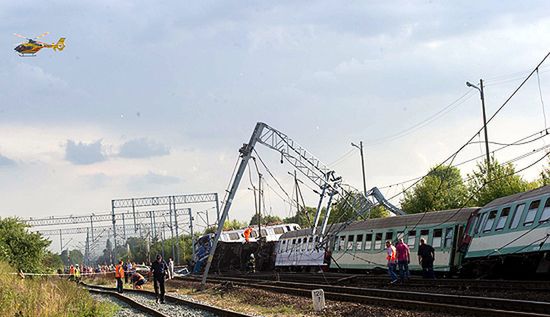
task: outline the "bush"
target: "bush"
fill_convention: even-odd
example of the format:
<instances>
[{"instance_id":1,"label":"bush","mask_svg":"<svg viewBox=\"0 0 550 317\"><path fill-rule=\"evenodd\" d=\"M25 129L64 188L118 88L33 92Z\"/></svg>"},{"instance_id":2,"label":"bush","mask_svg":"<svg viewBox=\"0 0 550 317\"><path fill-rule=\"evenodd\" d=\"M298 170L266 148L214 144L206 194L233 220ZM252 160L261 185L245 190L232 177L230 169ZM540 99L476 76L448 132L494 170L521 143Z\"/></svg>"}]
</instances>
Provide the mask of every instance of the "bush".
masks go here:
<instances>
[{"instance_id":1,"label":"bush","mask_svg":"<svg viewBox=\"0 0 550 317\"><path fill-rule=\"evenodd\" d=\"M117 310L117 306L111 303L95 301L88 292L83 289L78 287L75 283L58 277L42 277L21 279L18 275L14 274L15 270L11 269L6 263L0 262L0 316L37 316L52 317L56 316L79 317L90 317L94 316L104 317L113 316Z\"/></svg>"}]
</instances>

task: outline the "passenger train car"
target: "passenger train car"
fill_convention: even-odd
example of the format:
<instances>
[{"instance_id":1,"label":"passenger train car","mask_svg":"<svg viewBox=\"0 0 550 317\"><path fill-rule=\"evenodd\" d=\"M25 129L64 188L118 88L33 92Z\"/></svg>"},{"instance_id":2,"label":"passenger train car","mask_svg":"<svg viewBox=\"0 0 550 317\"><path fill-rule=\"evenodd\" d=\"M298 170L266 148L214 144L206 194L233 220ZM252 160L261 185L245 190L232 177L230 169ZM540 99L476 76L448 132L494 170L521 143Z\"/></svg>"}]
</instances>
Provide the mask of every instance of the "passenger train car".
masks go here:
<instances>
[{"instance_id":1,"label":"passenger train car","mask_svg":"<svg viewBox=\"0 0 550 317\"><path fill-rule=\"evenodd\" d=\"M346 227L343 231L335 233L332 246L332 260L329 268L356 269L370 269L387 267L385 247L385 241L393 241L394 245L399 238L403 238L404 242L408 244L411 254L410 270L421 270L416 255L421 239L423 239L435 249L434 270L444 272L455 271L463 258L458 250L469 218L478 208L457 209L368 220L354 223Z\"/></svg>"},{"instance_id":2,"label":"passenger train car","mask_svg":"<svg viewBox=\"0 0 550 317\"><path fill-rule=\"evenodd\" d=\"M296 231L283 235L280 240L275 266L281 268L294 268L321 267L333 269L356 270L383 268L387 267L385 248L385 240L395 241L402 237L409 246L411 251L411 270L420 269L414 255L418 248L420 239L424 238L427 243L432 245L436 251L435 270L446 272L456 270L462 258L458 252L466 227L469 218L479 208L466 208L443 211L366 220L350 224L345 227L341 224L333 225L327 236L329 249L317 248L319 237L312 239L311 234L311 229Z\"/></svg>"},{"instance_id":3,"label":"passenger train car","mask_svg":"<svg viewBox=\"0 0 550 317\"><path fill-rule=\"evenodd\" d=\"M523 272L550 273L550 186L545 186L534 190L497 199L484 206L472 220L468 233L472 238L465 257L468 262L479 271L485 271L478 273L485 274L491 270L499 270L508 275Z\"/></svg>"},{"instance_id":4,"label":"passenger train car","mask_svg":"<svg viewBox=\"0 0 550 317\"><path fill-rule=\"evenodd\" d=\"M265 238L267 242L274 241L278 241L280 236L286 232L292 232L290 231L300 230L300 226L297 224L278 224L280 225L261 226L260 231L259 230L258 226L252 226L253 230L249 239L250 242L256 242L260 232L262 237L266 237ZM227 242L238 242L242 243L245 242L244 233L245 228L242 229L223 231L220 238L220 241Z\"/></svg>"},{"instance_id":5,"label":"passenger train car","mask_svg":"<svg viewBox=\"0 0 550 317\"><path fill-rule=\"evenodd\" d=\"M524 276L534 273L550 274L550 186L545 186L534 190L496 199L482 208L466 208L367 220L353 223L346 226L335 224L329 230L325 238L328 243L319 243L320 237L311 237L311 228L286 233L281 236L276 251L275 267L282 270L325 269L364 270L386 267L384 243L387 239L396 242L401 236L411 249L411 270L420 270L416 256L421 237L435 248L434 270L440 272L458 272L465 276L484 276L489 273L507 277L516 276Z\"/></svg>"},{"instance_id":6,"label":"passenger train car","mask_svg":"<svg viewBox=\"0 0 550 317\"><path fill-rule=\"evenodd\" d=\"M249 239L249 243L245 243L244 232L245 228L241 229L224 231L221 234L219 242L213 259L212 266L213 270L219 272L240 271L245 270L252 253L254 256L257 271L266 271L273 270L275 261L274 252L277 242L282 234L293 232L300 229L299 224L279 224L281 225L261 226L261 229L253 225L253 230ZM199 268L193 271L200 272L201 268L209 254L214 234L208 234L199 238L195 244L195 250L198 257L194 260L199 262ZM259 234L261 232L261 240Z\"/></svg>"}]
</instances>

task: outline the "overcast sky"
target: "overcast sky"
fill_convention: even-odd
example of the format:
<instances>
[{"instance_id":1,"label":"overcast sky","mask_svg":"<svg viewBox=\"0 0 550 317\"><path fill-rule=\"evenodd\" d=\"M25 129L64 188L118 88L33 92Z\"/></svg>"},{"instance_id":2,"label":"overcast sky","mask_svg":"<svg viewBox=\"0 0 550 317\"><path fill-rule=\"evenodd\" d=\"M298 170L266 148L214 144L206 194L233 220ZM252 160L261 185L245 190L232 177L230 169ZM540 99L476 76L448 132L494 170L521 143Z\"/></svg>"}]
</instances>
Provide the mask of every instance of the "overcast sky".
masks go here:
<instances>
[{"instance_id":1,"label":"overcast sky","mask_svg":"<svg viewBox=\"0 0 550 317\"><path fill-rule=\"evenodd\" d=\"M0 182L1 197L0 216L36 217L110 211L110 199L207 192L224 193L241 145L247 142L257 121L263 121L289 135L357 188L362 188L359 153L349 143L365 141L368 187L387 185L423 175L430 168L446 158L482 126L479 93L464 83L486 80L486 98L489 117L550 50L550 3L546 1L483 1L478 3L427 1L129 1L0 1ZM535 76L489 125L489 140L505 144L545 128L541 99L550 104L548 61L540 70L540 90ZM52 42L66 36L66 49L58 53L44 48L36 57L20 58L13 49L19 40L13 32L32 37L49 30L50 34L42 40ZM291 166L265 148L257 149L289 193L292 189ZM249 181L245 178L230 217L248 221L254 210ZM270 189L265 202L273 215L288 216L292 210ZM496 152L497 159L505 161L546 144L543 140L522 147ZM484 153L480 144L468 146L454 162L466 160ZM519 169L540 157L540 153L516 162ZM532 180L541 168L539 164L521 175ZM403 189L399 186L383 190L388 197ZM310 189L305 189L309 205L316 204ZM474 164L461 165L464 178ZM274 180L266 179L277 190Z\"/></svg>"}]
</instances>

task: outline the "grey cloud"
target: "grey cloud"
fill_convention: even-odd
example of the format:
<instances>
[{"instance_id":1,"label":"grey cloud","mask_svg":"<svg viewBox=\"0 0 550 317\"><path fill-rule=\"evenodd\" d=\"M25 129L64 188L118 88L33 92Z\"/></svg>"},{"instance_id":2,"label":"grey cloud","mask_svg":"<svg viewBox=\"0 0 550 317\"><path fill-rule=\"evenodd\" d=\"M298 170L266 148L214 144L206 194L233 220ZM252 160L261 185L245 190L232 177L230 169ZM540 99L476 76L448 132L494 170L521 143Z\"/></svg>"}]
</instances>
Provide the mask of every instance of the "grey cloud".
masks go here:
<instances>
[{"instance_id":1,"label":"grey cloud","mask_svg":"<svg viewBox=\"0 0 550 317\"><path fill-rule=\"evenodd\" d=\"M175 176L163 175L159 174L149 171L147 174L139 176L132 177L129 182L128 187L132 190L150 190L154 186L163 186L176 184L181 182L180 178Z\"/></svg>"},{"instance_id":2,"label":"grey cloud","mask_svg":"<svg viewBox=\"0 0 550 317\"><path fill-rule=\"evenodd\" d=\"M5 166L11 166L16 165L16 162L0 154L0 167Z\"/></svg>"},{"instance_id":3,"label":"grey cloud","mask_svg":"<svg viewBox=\"0 0 550 317\"><path fill-rule=\"evenodd\" d=\"M158 156L169 155L170 151L169 147L159 142L158 142L144 138L131 140L123 144L120 149L119 156L127 158L145 158L149 157Z\"/></svg>"},{"instance_id":4,"label":"grey cloud","mask_svg":"<svg viewBox=\"0 0 550 317\"><path fill-rule=\"evenodd\" d=\"M76 142L72 140L67 140L65 158L67 160L74 164L81 165L86 165L104 161L106 158L102 151L102 147L101 140L91 143Z\"/></svg>"}]
</instances>

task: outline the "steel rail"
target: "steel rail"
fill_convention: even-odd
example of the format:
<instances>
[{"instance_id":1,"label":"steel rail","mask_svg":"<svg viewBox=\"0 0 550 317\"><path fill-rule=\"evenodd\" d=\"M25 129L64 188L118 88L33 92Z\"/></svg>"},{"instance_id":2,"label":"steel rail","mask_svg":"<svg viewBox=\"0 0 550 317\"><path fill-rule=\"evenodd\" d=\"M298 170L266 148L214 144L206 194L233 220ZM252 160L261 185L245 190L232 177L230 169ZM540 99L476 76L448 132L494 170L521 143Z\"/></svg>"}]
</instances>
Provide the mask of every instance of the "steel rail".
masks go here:
<instances>
[{"instance_id":1,"label":"steel rail","mask_svg":"<svg viewBox=\"0 0 550 317\"><path fill-rule=\"evenodd\" d=\"M481 316L533 317L550 317L550 303L542 302L471 296L428 293L370 288L347 287L318 284L287 282L267 281L238 278L224 277L220 278L208 278L212 282L230 281L237 285L241 285L250 288L258 288L283 293L309 297L313 289L324 289L326 299L350 302L358 302L366 304L400 306L404 308L427 310L432 310ZM186 280L197 281L194 277L182 278Z\"/></svg>"},{"instance_id":2,"label":"steel rail","mask_svg":"<svg viewBox=\"0 0 550 317\"><path fill-rule=\"evenodd\" d=\"M253 317L247 314L237 312L230 310L225 309L200 303L187 300L167 294L165 294L165 298L169 301L176 304L190 307L195 309L207 311L216 314L217 316L230 317ZM114 291L115 288L108 287L83 283L80 283L88 288L106 291ZM149 295L150 296L155 296L154 292L144 290L124 289L124 292Z\"/></svg>"},{"instance_id":3,"label":"steel rail","mask_svg":"<svg viewBox=\"0 0 550 317\"><path fill-rule=\"evenodd\" d=\"M108 290L104 290L96 289L88 287L84 287L88 292L96 294L111 296L116 298L126 303L131 307L156 317L170 317L156 310L138 302L128 297L114 291Z\"/></svg>"}]
</instances>

